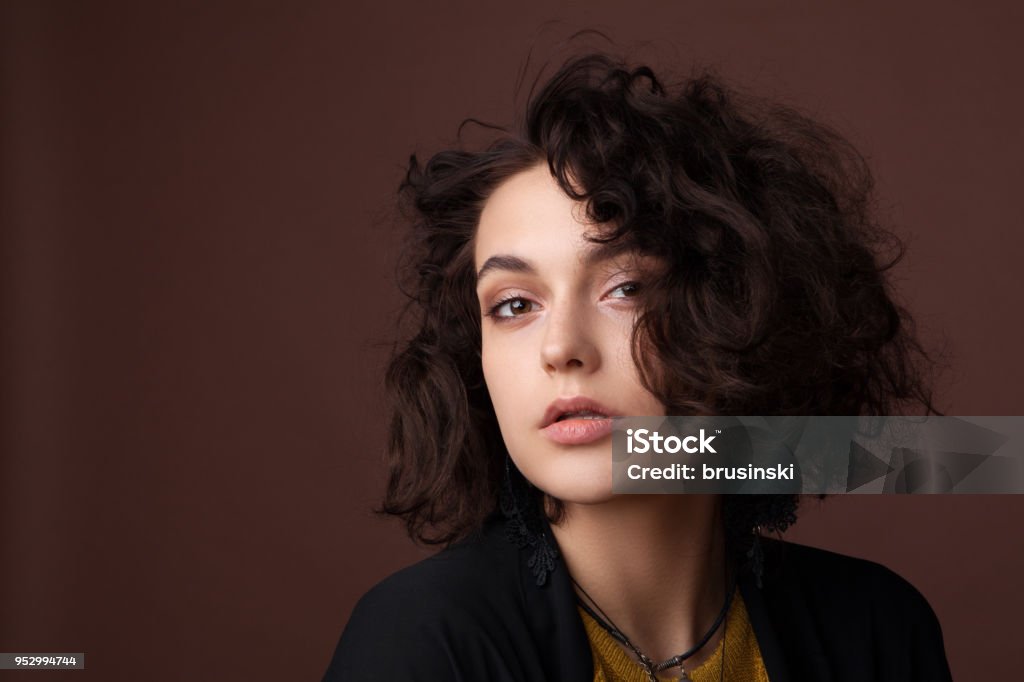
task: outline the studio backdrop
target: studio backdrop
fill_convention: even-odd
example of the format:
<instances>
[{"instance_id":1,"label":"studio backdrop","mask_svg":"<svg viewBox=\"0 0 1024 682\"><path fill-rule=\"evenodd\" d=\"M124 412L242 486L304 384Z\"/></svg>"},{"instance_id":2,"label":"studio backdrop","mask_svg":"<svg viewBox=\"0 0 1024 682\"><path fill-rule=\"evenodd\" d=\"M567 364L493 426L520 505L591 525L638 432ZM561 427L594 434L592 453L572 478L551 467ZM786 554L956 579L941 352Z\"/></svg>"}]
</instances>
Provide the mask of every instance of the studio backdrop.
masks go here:
<instances>
[{"instance_id":1,"label":"studio backdrop","mask_svg":"<svg viewBox=\"0 0 1024 682\"><path fill-rule=\"evenodd\" d=\"M707 66L739 88L786 102L836 127L862 151L876 175L876 212L908 245L907 255L893 272L899 298L916 318L922 339L947 365L936 391L937 405L949 415L1023 415L1021 167L1021 8L1016 3L836 2L204 2L10 1L0 6L0 652L85 652L87 669L77 672L0 672L4 680L319 680L356 599L381 577L428 554L407 541L399 525L371 513L383 489L386 422L382 376L402 303L393 274L402 234L393 199L408 159L453 145L464 117L508 125L524 92L514 89L521 73L534 74L581 28L603 31L613 51L680 77ZM1021 496L863 495L809 502L787 538L884 563L919 588L938 614L955 679L1014 679L1023 663L1015 619L1024 609Z\"/></svg>"}]
</instances>

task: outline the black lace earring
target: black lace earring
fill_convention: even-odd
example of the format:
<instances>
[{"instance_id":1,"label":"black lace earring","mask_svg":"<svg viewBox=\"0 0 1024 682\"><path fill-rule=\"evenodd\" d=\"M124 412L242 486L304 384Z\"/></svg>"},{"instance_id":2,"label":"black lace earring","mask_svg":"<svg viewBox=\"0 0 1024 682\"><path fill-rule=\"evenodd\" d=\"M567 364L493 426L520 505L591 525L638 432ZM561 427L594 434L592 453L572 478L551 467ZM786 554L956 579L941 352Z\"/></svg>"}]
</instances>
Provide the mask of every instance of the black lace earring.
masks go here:
<instances>
[{"instance_id":1,"label":"black lace earring","mask_svg":"<svg viewBox=\"0 0 1024 682\"><path fill-rule=\"evenodd\" d=\"M761 526L754 526L752 532L751 545L747 552L747 558L749 559L751 570L755 578L757 587L762 589L762 581L764 570L764 556L763 547L761 541Z\"/></svg>"},{"instance_id":2,"label":"black lace earring","mask_svg":"<svg viewBox=\"0 0 1024 682\"><path fill-rule=\"evenodd\" d=\"M500 508L506 519L506 538L520 549L531 548L532 550L527 563L538 587L546 583L548 575L554 570L558 556L556 546L549 539L542 520L539 515L531 484L513 467L510 456L506 453L505 480L500 499Z\"/></svg>"}]
</instances>

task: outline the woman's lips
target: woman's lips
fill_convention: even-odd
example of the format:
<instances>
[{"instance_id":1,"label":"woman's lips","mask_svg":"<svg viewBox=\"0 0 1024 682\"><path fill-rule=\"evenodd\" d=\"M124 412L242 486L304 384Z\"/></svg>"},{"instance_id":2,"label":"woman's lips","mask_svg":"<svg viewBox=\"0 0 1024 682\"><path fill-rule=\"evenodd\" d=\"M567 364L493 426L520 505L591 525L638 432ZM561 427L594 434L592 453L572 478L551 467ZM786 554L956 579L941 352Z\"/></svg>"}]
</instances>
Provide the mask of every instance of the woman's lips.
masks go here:
<instances>
[{"instance_id":1,"label":"woman's lips","mask_svg":"<svg viewBox=\"0 0 1024 682\"><path fill-rule=\"evenodd\" d=\"M595 442L611 434L613 425L610 417L596 419L592 418L571 418L551 423L542 430L549 439L557 443L567 445L577 445Z\"/></svg>"}]
</instances>

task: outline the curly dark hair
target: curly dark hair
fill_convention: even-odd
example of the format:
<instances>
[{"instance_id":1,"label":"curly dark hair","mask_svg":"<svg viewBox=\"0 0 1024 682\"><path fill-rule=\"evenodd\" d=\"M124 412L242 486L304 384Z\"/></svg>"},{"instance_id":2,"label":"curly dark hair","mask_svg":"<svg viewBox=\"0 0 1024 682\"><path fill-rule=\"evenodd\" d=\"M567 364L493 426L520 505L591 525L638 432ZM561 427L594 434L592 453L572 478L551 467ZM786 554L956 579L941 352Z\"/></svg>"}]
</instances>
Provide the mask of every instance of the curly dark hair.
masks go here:
<instances>
[{"instance_id":1,"label":"curly dark hair","mask_svg":"<svg viewBox=\"0 0 1024 682\"><path fill-rule=\"evenodd\" d=\"M481 322L471 245L483 205L500 182L543 162L566 194L585 204L589 219L609 227L594 241L661 257L668 270L646 289L633 335L633 357L644 385L672 414L769 415L880 415L912 405L936 413L926 379L930 360L915 336L909 315L894 302L885 274L902 256L902 244L871 216L872 177L862 156L839 134L792 109L739 94L705 71L669 91L647 66L632 66L606 54L589 54L568 60L528 102L525 120L481 150L442 150L423 165L412 155L400 192L412 229L402 268L411 332L396 347L385 378L391 404L388 485L381 512L402 517L412 538L428 543L448 543L467 535L495 510L505 475L506 452L481 367ZM734 496L724 500L726 534L737 537L757 526L778 533L795 520L797 496Z\"/></svg>"}]
</instances>

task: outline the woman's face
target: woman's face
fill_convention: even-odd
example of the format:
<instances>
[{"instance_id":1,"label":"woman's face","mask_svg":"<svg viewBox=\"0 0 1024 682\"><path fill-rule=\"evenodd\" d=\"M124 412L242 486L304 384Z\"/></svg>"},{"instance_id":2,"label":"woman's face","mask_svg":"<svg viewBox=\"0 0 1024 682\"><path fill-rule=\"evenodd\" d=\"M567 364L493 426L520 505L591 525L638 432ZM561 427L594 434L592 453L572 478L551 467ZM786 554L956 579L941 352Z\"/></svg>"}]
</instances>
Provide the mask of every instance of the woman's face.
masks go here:
<instances>
[{"instance_id":1,"label":"woman's face","mask_svg":"<svg viewBox=\"0 0 1024 682\"><path fill-rule=\"evenodd\" d=\"M636 291L655 266L651 260L628 255L610 256L600 246L584 239L584 233L595 234L595 226L584 223L584 207L564 194L544 163L508 179L493 192L483 208L474 246L475 265L478 275L477 295L482 313L482 355L483 371L504 440L514 462L527 479L542 490L566 502L596 503L611 497L611 416L664 415L664 406L642 386L631 356L631 334L637 311Z\"/></svg>"}]
</instances>

